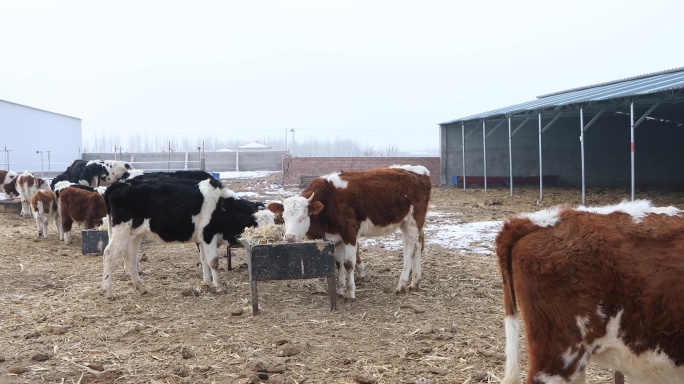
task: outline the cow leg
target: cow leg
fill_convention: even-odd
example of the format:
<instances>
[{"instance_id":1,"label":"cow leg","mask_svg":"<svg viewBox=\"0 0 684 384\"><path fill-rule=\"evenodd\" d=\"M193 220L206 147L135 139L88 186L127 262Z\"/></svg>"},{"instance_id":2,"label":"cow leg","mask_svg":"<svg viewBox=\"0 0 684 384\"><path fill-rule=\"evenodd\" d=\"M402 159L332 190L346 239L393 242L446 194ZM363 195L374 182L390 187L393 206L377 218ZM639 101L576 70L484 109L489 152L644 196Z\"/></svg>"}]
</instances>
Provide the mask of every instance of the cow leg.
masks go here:
<instances>
[{"instance_id":1,"label":"cow leg","mask_svg":"<svg viewBox=\"0 0 684 384\"><path fill-rule=\"evenodd\" d=\"M44 239L47 239L48 237L48 233L49 217L47 214L43 214L41 218L42 224L42 234Z\"/></svg>"},{"instance_id":2,"label":"cow leg","mask_svg":"<svg viewBox=\"0 0 684 384\"><path fill-rule=\"evenodd\" d=\"M344 268L345 248L344 244L341 242L335 244L335 259L338 272L337 293L338 297L344 297L346 288L346 269Z\"/></svg>"},{"instance_id":3,"label":"cow leg","mask_svg":"<svg viewBox=\"0 0 684 384\"><path fill-rule=\"evenodd\" d=\"M204 251L204 247L200 246L200 243L196 243L199 250L199 256L202 269L202 273L203 283L207 285L211 285L212 283L211 268L205 257Z\"/></svg>"},{"instance_id":4,"label":"cow leg","mask_svg":"<svg viewBox=\"0 0 684 384\"><path fill-rule=\"evenodd\" d=\"M25 198L21 198L22 207L21 214L22 217L30 217L31 212L30 207L29 200Z\"/></svg>"},{"instance_id":5,"label":"cow leg","mask_svg":"<svg viewBox=\"0 0 684 384\"><path fill-rule=\"evenodd\" d=\"M72 228L73 222L69 216L67 215L68 216L62 218L62 225L64 237L65 244L70 244L71 240L70 236L70 232Z\"/></svg>"},{"instance_id":6,"label":"cow leg","mask_svg":"<svg viewBox=\"0 0 684 384\"><path fill-rule=\"evenodd\" d=\"M143 284L139 271L139 259L138 255L142 238L140 235L131 239L128 243L125 253L125 262L127 267L127 271L131 278L136 289L142 294L148 293Z\"/></svg>"},{"instance_id":7,"label":"cow leg","mask_svg":"<svg viewBox=\"0 0 684 384\"><path fill-rule=\"evenodd\" d=\"M129 222L117 226L112 229L112 235L109 240L108 244L105 248L103 256L103 279L102 288L105 293L105 298L112 298L112 283L114 271L119 262L122 253L126 252L126 248L128 247L128 243L131 239L130 230L131 232L131 223ZM137 267L126 267L130 275L130 268L135 268Z\"/></svg>"},{"instance_id":8,"label":"cow leg","mask_svg":"<svg viewBox=\"0 0 684 384\"><path fill-rule=\"evenodd\" d=\"M398 285L395 292L400 293L405 292L410 276L412 275L411 289L419 289L419 285L421 278L421 264L420 235L415 221L411 216L409 219L401 224L400 229L403 235L403 253L404 263L403 268Z\"/></svg>"},{"instance_id":9,"label":"cow leg","mask_svg":"<svg viewBox=\"0 0 684 384\"><path fill-rule=\"evenodd\" d=\"M58 214L55 214L54 217L55 226L56 226L58 234L59 234L59 239L60 241L64 239L63 229L62 228L61 223L61 219Z\"/></svg>"},{"instance_id":10,"label":"cow leg","mask_svg":"<svg viewBox=\"0 0 684 384\"><path fill-rule=\"evenodd\" d=\"M221 292L224 290L220 282L220 277L218 269L219 265L219 260L217 242L217 238L218 237L214 236L209 244L204 241L200 243L201 251L204 257L204 262L210 266L213 284L216 292Z\"/></svg>"},{"instance_id":11,"label":"cow leg","mask_svg":"<svg viewBox=\"0 0 684 384\"><path fill-rule=\"evenodd\" d=\"M358 239L357 238L356 253L356 268L357 278L359 282L361 282L365 280L366 275L365 268L365 264L361 258L360 256L358 243Z\"/></svg>"},{"instance_id":12,"label":"cow leg","mask_svg":"<svg viewBox=\"0 0 684 384\"><path fill-rule=\"evenodd\" d=\"M34 211L33 214L36 223L38 235L41 236L43 235L43 232L42 219L38 213L39 212Z\"/></svg>"},{"instance_id":13,"label":"cow leg","mask_svg":"<svg viewBox=\"0 0 684 384\"><path fill-rule=\"evenodd\" d=\"M345 268L340 268L340 271L344 271L346 278L346 288L345 292L346 296L345 301L348 302L355 302L355 291L354 270L356 263L356 255L357 245L344 244L344 258L343 267Z\"/></svg>"}]
</instances>

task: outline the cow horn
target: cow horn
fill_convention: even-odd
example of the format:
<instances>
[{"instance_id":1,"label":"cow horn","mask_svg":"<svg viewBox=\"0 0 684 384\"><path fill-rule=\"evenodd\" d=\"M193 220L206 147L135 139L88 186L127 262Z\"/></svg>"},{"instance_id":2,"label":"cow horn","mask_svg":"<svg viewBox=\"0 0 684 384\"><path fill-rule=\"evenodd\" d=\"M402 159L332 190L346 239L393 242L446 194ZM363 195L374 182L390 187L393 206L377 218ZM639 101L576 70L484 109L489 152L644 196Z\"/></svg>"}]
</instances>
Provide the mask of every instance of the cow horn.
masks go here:
<instances>
[{"instance_id":1,"label":"cow horn","mask_svg":"<svg viewBox=\"0 0 684 384\"><path fill-rule=\"evenodd\" d=\"M314 196L314 193L312 193L312 194L308 200L307 201L307 202L311 202Z\"/></svg>"}]
</instances>

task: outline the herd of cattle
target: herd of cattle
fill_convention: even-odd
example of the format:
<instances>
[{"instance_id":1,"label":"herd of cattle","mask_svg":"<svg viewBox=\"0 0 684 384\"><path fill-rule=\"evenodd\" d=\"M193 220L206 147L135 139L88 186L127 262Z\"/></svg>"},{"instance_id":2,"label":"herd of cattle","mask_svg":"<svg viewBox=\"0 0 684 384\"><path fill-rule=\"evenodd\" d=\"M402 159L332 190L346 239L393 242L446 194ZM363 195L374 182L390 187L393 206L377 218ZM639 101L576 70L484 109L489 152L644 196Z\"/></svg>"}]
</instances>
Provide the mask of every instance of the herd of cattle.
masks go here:
<instances>
[{"instance_id":1,"label":"herd of cattle","mask_svg":"<svg viewBox=\"0 0 684 384\"><path fill-rule=\"evenodd\" d=\"M654 207L646 200L595 208L562 206L509 218L496 237L495 244L503 285L506 345L505 384L519 382L518 343L521 331L518 310L522 314L528 350L527 383L585 383L585 370L591 361L624 372L629 383L684 383L684 211L671 207ZM7 193L16 193L31 204L24 206L22 215L35 215L39 234L46 237L48 220L55 220L66 243L73 220L84 224L85 229L97 225L106 217L111 238L104 252L103 287L106 297L112 297L112 275L121 256L137 290L146 291L139 276L138 253L142 236L166 242L197 242L205 281L220 290L217 248L222 241L233 243L247 226L284 224L284 242L323 238L334 243L338 275L337 293L348 301L356 300L354 276L365 274L358 252L358 238L391 234L398 228L404 236L403 269L395 292L419 288L421 277L421 257L425 242L424 229L432 185L426 167L404 165L362 172L338 172L315 179L298 195L267 205L242 199L206 172L145 173L120 162L87 162L76 161L48 187L44 181L31 175L0 171L0 183Z\"/></svg>"}]
</instances>

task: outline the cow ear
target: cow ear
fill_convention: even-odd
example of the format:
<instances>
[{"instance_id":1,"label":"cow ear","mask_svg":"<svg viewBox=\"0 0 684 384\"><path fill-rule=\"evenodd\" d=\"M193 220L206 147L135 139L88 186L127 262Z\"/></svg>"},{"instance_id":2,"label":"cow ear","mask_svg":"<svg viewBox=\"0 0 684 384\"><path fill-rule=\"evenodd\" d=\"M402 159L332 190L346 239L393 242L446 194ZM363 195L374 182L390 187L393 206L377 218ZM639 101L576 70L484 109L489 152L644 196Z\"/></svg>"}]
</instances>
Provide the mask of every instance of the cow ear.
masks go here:
<instances>
[{"instance_id":1,"label":"cow ear","mask_svg":"<svg viewBox=\"0 0 684 384\"><path fill-rule=\"evenodd\" d=\"M309 215L314 215L318 214L323 210L324 206L320 201L315 201L317 202L310 203L309 206L308 211L309 209Z\"/></svg>"},{"instance_id":2,"label":"cow ear","mask_svg":"<svg viewBox=\"0 0 684 384\"><path fill-rule=\"evenodd\" d=\"M283 204L279 203L271 203L268 205L268 209L273 212L277 214L281 214L284 212L284 208Z\"/></svg>"}]
</instances>

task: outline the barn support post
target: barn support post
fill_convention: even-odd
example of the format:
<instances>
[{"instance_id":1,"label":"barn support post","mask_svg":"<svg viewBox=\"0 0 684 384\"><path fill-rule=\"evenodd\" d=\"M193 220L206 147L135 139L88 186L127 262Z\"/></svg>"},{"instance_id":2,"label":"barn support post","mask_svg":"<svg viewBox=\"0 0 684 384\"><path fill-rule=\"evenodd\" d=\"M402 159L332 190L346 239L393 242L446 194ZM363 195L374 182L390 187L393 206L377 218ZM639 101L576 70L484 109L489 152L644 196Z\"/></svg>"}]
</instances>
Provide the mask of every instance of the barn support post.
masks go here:
<instances>
[{"instance_id":1,"label":"barn support post","mask_svg":"<svg viewBox=\"0 0 684 384\"><path fill-rule=\"evenodd\" d=\"M486 120L482 120L483 143L483 163L484 185L484 191L487 192L487 166L486 159L487 161L486 142Z\"/></svg>"},{"instance_id":2,"label":"barn support post","mask_svg":"<svg viewBox=\"0 0 684 384\"><path fill-rule=\"evenodd\" d=\"M464 192L466 189L466 168L465 141L465 122L462 122L461 126L462 144L462 154L463 182L463 186Z\"/></svg>"},{"instance_id":3,"label":"barn support post","mask_svg":"<svg viewBox=\"0 0 684 384\"><path fill-rule=\"evenodd\" d=\"M543 167L542 146L542 134L554 123L561 117L560 113L553 117L553 119L542 128L542 115L540 110L538 115L539 131L539 167L540 175L539 173L540 193L540 197L539 201L543 201Z\"/></svg>"},{"instance_id":4,"label":"barn support post","mask_svg":"<svg viewBox=\"0 0 684 384\"><path fill-rule=\"evenodd\" d=\"M543 184L542 180L543 174L542 168L543 170L542 144L542 115L540 110L538 113L538 129L539 163L539 170L540 174L539 187L539 201L543 201Z\"/></svg>"},{"instance_id":5,"label":"barn support post","mask_svg":"<svg viewBox=\"0 0 684 384\"><path fill-rule=\"evenodd\" d=\"M605 107L600 110L587 124L588 125L584 125L583 106L580 106L580 115L581 133L580 135L581 149L582 183L582 205L586 205L586 195L585 172L584 144L584 133L589 127L593 125L596 121L605 111Z\"/></svg>"},{"instance_id":6,"label":"barn support post","mask_svg":"<svg viewBox=\"0 0 684 384\"><path fill-rule=\"evenodd\" d=\"M631 201L635 201L635 138L634 131L635 133L634 116L634 102L632 99L630 102L630 145L631 167Z\"/></svg>"},{"instance_id":7,"label":"barn support post","mask_svg":"<svg viewBox=\"0 0 684 384\"><path fill-rule=\"evenodd\" d=\"M512 142L511 121L511 116L509 116L508 119L508 138L509 160L509 177L510 191L510 195L513 196L513 180L512 159Z\"/></svg>"},{"instance_id":8,"label":"barn support post","mask_svg":"<svg viewBox=\"0 0 684 384\"><path fill-rule=\"evenodd\" d=\"M581 158L581 173L582 205L586 205L586 195L585 174L585 157L584 134L584 126L583 107L580 107L580 136Z\"/></svg>"}]
</instances>

